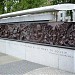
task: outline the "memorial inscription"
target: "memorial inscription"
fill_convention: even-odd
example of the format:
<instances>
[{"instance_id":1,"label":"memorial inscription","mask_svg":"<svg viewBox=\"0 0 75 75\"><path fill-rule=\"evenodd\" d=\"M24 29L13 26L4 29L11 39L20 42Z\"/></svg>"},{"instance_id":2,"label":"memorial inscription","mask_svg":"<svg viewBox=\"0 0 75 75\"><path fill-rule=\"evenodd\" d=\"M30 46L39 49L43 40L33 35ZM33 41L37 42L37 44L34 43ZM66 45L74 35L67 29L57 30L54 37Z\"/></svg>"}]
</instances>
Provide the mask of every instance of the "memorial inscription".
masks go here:
<instances>
[{"instance_id":1,"label":"memorial inscription","mask_svg":"<svg viewBox=\"0 0 75 75\"><path fill-rule=\"evenodd\" d=\"M69 50L67 53L67 50L60 50L57 48L54 49L53 47L48 48L44 48L43 45L41 48L40 46L39 49L39 50L47 52L52 54L64 56L74 58L73 54L72 56L73 52ZM33 49L38 49L38 48L38 47L37 47L33 45L34 46L29 45L27 46L26 47L30 49L30 48Z\"/></svg>"}]
</instances>

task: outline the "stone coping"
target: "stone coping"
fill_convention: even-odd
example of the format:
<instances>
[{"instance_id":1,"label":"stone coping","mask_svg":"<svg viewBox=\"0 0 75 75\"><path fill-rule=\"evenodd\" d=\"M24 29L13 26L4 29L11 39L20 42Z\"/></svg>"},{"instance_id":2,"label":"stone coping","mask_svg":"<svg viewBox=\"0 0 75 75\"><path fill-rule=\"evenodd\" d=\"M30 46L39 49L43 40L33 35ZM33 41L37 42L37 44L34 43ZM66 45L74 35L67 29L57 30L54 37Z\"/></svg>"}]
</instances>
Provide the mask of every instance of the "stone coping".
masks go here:
<instances>
[{"instance_id":1,"label":"stone coping","mask_svg":"<svg viewBox=\"0 0 75 75\"><path fill-rule=\"evenodd\" d=\"M33 42L27 41L17 40L13 39L3 38L0 37L0 39L4 40L13 41L24 43L35 44L37 45L48 46L60 48L70 49L71 50L75 50L75 47L62 46L58 45L53 45L40 43Z\"/></svg>"}]
</instances>

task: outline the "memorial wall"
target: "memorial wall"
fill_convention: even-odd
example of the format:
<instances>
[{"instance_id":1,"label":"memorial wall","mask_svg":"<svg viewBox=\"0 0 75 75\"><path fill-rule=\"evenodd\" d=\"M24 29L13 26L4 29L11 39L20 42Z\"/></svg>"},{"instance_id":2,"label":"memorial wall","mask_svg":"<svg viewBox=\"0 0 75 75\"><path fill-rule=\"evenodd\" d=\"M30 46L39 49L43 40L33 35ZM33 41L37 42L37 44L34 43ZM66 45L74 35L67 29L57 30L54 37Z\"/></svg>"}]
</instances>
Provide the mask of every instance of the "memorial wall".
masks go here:
<instances>
[{"instance_id":1,"label":"memorial wall","mask_svg":"<svg viewBox=\"0 0 75 75\"><path fill-rule=\"evenodd\" d=\"M43 21L45 22L41 21L43 22L27 22L13 23L4 23L0 24L0 37L3 38L18 40L22 41L26 41L38 43L53 45L61 46L74 47L75 47L75 23L73 22L66 22L62 23L64 22L61 23L57 22L58 23L48 22Z\"/></svg>"}]
</instances>

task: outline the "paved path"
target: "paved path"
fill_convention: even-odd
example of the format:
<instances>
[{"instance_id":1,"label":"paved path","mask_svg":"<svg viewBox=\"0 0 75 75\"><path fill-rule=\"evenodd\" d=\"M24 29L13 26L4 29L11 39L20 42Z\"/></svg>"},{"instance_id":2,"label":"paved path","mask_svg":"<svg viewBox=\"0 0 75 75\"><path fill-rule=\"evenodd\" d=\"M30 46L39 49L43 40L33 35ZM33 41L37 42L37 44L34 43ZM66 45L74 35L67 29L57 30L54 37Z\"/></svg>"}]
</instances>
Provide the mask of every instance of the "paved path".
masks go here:
<instances>
[{"instance_id":1,"label":"paved path","mask_svg":"<svg viewBox=\"0 0 75 75\"><path fill-rule=\"evenodd\" d=\"M3 75L22 75L26 73L39 68L46 67L46 66L35 63L24 60L19 59L5 54L0 53L0 74Z\"/></svg>"},{"instance_id":2,"label":"paved path","mask_svg":"<svg viewBox=\"0 0 75 75\"><path fill-rule=\"evenodd\" d=\"M11 56L8 55L3 53L0 53L0 65L1 65L13 62L18 61L22 60L21 59Z\"/></svg>"},{"instance_id":3,"label":"paved path","mask_svg":"<svg viewBox=\"0 0 75 75\"><path fill-rule=\"evenodd\" d=\"M29 72L23 75L75 75L75 74L67 72L60 70L49 67L43 67L45 68L40 68Z\"/></svg>"},{"instance_id":4,"label":"paved path","mask_svg":"<svg viewBox=\"0 0 75 75\"><path fill-rule=\"evenodd\" d=\"M11 56L1 53L0 54L0 75L75 75L75 74L71 73L56 69L48 67L38 64L34 63L24 60Z\"/></svg>"}]
</instances>

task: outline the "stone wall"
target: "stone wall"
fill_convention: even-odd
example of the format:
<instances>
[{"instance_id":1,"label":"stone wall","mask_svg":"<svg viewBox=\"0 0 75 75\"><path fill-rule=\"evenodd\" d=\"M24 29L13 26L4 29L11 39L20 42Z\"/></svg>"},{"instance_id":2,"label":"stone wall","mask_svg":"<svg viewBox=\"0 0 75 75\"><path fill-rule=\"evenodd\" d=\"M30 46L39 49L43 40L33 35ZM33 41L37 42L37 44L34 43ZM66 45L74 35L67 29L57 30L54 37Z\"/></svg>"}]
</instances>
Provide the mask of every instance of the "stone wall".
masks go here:
<instances>
[{"instance_id":1,"label":"stone wall","mask_svg":"<svg viewBox=\"0 0 75 75\"><path fill-rule=\"evenodd\" d=\"M16 40L27 41L46 44L54 45L67 46L71 47L75 47L75 24L74 22L70 22L62 23L64 22L60 23L61 22L56 23L44 22L23 22L19 23L10 23L0 24L0 37L3 38L14 39Z\"/></svg>"}]
</instances>

